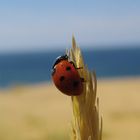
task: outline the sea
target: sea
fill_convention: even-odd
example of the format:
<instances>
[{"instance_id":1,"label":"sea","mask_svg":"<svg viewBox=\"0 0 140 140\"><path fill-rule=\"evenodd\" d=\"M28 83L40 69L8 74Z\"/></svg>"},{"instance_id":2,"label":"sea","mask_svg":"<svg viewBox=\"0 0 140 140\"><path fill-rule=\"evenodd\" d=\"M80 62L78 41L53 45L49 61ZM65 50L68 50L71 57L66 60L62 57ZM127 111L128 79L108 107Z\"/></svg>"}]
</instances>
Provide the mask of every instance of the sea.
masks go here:
<instances>
[{"instance_id":1,"label":"sea","mask_svg":"<svg viewBox=\"0 0 140 140\"><path fill-rule=\"evenodd\" d=\"M52 66L57 56L59 56L65 54L65 51L47 51L16 53L12 53L0 54L0 86L1 88L15 85L23 85L39 83L46 82L50 82L51 80L51 72ZM88 49L83 49L82 52L85 64L87 65L90 71L95 71L97 76L97 78L111 78L131 76L136 76L134 77L140 76L140 48L131 48L127 49L108 49L104 50Z\"/></svg>"}]
</instances>

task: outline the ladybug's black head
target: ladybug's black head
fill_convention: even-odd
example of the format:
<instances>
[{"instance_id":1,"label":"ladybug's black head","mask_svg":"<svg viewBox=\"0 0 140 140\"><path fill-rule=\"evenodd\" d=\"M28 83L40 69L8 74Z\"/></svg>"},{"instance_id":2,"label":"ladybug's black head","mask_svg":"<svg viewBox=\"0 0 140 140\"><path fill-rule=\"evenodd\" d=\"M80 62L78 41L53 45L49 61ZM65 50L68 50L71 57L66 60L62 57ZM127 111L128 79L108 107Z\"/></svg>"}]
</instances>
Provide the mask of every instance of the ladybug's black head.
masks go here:
<instances>
[{"instance_id":1,"label":"ladybug's black head","mask_svg":"<svg viewBox=\"0 0 140 140\"><path fill-rule=\"evenodd\" d=\"M60 61L64 60L68 60L68 55L67 54L57 57L55 62L52 67L52 76L55 72L55 67L54 69L55 65L57 65Z\"/></svg>"},{"instance_id":2,"label":"ladybug's black head","mask_svg":"<svg viewBox=\"0 0 140 140\"><path fill-rule=\"evenodd\" d=\"M67 55L64 55L57 57L55 62L52 68L56 67L54 66L57 65L60 61L64 60L68 60L68 56Z\"/></svg>"}]
</instances>

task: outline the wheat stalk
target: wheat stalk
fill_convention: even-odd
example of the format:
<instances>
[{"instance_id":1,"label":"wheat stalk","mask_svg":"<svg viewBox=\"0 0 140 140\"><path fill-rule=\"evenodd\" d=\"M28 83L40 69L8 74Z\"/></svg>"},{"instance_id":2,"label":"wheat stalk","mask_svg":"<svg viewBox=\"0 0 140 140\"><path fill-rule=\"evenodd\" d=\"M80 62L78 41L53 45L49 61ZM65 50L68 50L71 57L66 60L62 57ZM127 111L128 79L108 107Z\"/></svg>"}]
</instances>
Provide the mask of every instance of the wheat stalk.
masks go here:
<instances>
[{"instance_id":1,"label":"wheat stalk","mask_svg":"<svg viewBox=\"0 0 140 140\"><path fill-rule=\"evenodd\" d=\"M82 67L82 69L78 70L81 77L85 79L84 88L83 93L79 96L73 96L71 97L72 101L73 111L73 115L74 117L72 125L72 132L73 132L72 136L72 140L101 140L102 136L102 120L99 116L99 101L97 97L96 98L96 93L97 85L96 76L94 72L92 73L88 70L87 66L85 66L80 49L81 48L77 47L74 36L72 39L72 47L67 53L72 61L75 63L76 67Z\"/></svg>"}]
</instances>

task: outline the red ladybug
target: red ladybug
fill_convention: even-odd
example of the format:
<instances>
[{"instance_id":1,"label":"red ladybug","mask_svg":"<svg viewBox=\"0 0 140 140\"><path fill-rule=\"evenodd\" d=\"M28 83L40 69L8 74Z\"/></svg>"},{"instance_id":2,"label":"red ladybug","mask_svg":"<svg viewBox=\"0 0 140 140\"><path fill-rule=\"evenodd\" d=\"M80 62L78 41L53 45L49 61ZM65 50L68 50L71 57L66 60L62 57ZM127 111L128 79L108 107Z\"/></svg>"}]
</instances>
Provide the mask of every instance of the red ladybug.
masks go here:
<instances>
[{"instance_id":1,"label":"red ladybug","mask_svg":"<svg viewBox=\"0 0 140 140\"><path fill-rule=\"evenodd\" d=\"M52 68L52 78L55 85L60 91L67 95L72 96L76 96L81 94L83 90L83 85L84 79L80 77L79 73L78 73L77 69L81 69L80 68L76 68L73 62L68 60L68 56L67 55L63 55L63 56L58 57L55 62Z\"/></svg>"}]
</instances>

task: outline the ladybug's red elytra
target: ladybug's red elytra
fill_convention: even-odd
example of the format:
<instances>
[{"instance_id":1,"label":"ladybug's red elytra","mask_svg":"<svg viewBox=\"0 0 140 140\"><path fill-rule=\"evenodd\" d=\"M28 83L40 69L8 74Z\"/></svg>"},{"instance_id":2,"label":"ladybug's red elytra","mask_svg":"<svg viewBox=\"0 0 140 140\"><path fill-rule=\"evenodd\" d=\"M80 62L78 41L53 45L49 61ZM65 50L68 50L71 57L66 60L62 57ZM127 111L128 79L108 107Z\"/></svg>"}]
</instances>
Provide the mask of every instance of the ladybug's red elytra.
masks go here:
<instances>
[{"instance_id":1,"label":"ladybug's red elytra","mask_svg":"<svg viewBox=\"0 0 140 140\"><path fill-rule=\"evenodd\" d=\"M83 90L83 83L84 79L80 77L79 73L78 73L77 69L78 69L80 68L76 68L73 62L69 60L67 55L62 55L64 56L59 56L56 60L52 68L52 79L56 87L63 93L70 96L76 96L82 94Z\"/></svg>"}]
</instances>

